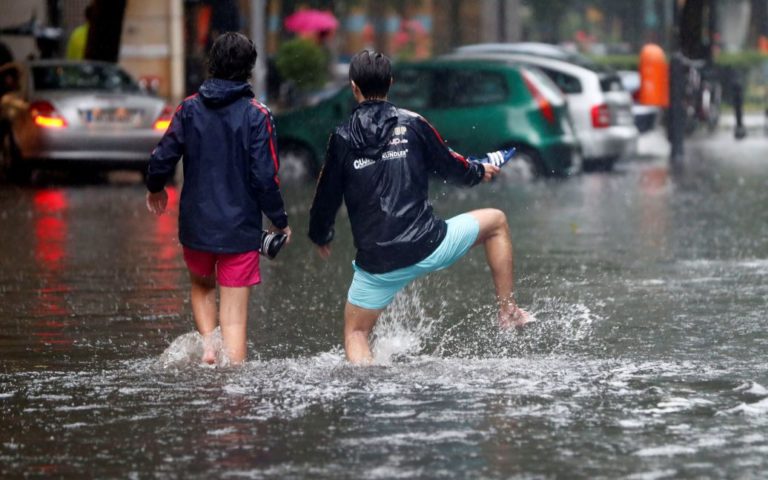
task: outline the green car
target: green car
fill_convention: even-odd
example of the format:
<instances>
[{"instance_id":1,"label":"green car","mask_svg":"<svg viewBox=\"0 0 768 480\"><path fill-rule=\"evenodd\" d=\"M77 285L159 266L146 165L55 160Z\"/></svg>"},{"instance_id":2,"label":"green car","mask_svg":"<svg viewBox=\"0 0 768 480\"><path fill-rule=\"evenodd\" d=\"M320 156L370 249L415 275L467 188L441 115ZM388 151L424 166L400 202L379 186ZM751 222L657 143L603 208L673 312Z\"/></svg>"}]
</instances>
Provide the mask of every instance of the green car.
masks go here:
<instances>
[{"instance_id":1,"label":"green car","mask_svg":"<svg viewBox=\"0 0 768 480\"><path fill-rule=\"evenodd\" d=\"M578 171L581 165L580 148L572 130L564 98L556 86L540 70L512 62L447 58L423 62L398 64L394 70L394 82L388 98L396 105L420 113L434 126L453 149L465 155L481 155L487 152L513 146L517 148L516 158L534 174L563 177ZM355 104L348 87L311 107L276 117L279 144L287 157L299 152L298 156L311 172L316 174L321 164L329 135L333 128L345 120Z\"/></svg>"},{"instance_id":2,"label":"green car","mask_svg":"<svg viewBox=\"0 0 768 480\"><path fill-rule=\"evenodd\" d=\"M274 114L275 119L280 157L280 176L290 178L314 177L318 175L324 159L325 151L330 135L336 126L344 122L357 104L348 85L323 92L309 99L309 105L300 109Z\"/></svg>"}]
</instances>

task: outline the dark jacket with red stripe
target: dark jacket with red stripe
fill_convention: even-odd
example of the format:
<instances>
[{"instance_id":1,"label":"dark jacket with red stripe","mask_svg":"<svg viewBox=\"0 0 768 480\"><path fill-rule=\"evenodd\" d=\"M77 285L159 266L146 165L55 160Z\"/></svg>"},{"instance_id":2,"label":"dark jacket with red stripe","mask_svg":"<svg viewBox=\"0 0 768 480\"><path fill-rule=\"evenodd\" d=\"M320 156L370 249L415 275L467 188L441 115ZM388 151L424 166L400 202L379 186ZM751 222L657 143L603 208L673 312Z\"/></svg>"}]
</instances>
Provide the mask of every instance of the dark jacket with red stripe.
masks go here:
<instances>
[{"instance_id":1,"label":"dark jacket with red stripe","mask_svg":"<svg viewBox=\"0 0 768 480\"><path fill-rule=\"evenodd\" d=\"M274 122L270 111L262 104L256 101L248 83L214 79L205 80L197 94L185 99L177 109L167 131L151 154L146 184L150 192L160 191L174 171L179 158L183 158L184 182L180 200L179 235L182 244L195 249L218 253L238 253L258 249L261 243L262 211L277 228L285 228L288 222L279 188L278 171L279 166Z\"/></svg>"},{"instance_id":2,"label":"dark jacket with red stripe","mask_svg":"<svg viewBox=\"0 0 768 480\"><path fill-rule=\"evenodd\" d=\"M445 179L469 186L477 184L483 178L484 168L481 164L468 161L448 148L435 129L421 116L382 101L365 101L356 108L347 122L336 129L330 138L325 161L310 212L309 238L317 245L324 245L333 240L335 217L343 199L346 205L357 250L356 263L363 270L373 273L384 273L414 264L430 255L445 237L446 223L435 216L428 198L429 173L436 173Z\"/></svg>"}]
</instances>

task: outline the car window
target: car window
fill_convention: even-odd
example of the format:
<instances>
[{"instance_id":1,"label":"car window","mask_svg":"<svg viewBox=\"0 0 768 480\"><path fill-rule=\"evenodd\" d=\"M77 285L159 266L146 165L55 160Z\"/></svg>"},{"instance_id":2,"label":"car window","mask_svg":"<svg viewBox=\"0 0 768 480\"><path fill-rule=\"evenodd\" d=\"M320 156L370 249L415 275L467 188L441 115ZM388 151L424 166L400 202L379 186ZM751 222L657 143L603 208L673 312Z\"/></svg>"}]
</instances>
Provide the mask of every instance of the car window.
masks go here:
<instances>
[{"instance_id":1,"label":"car window","mask_svg":"<svg viewBox=\"0 0 768 480\"><path fill-rule=\"evenodd\" d=\"M545 68L540 68L554 83L564 94L574 94L581 93L583 90L581 83L578 78L561 72Z\"/></svg>"},{"instance_id":2,"label":"car window","mask_svg":"<svg viewBox=\"0 0 768 480\"><path fill-rule=\"evenodd\" d=\"M503 102L508 96L507 82L502 74L497 72L470 70L447 70L439 74L440 81L436 83L433 93L433 105L438 108L466 107L492 104Z\"/></svg>"},{"instance_id":3,"label":"car window","mask_svg":"<svg viewBox=\"0 0 768 480\"><path fill-rule=\"evenodd\" d=\"M431 89L431 82L432 74L429 70L411 69L404 69L395 72L394 81L389 92L389 98L400 107L411 110L417 111L429 107L429 97Z\"/></svg>"},{"instance_id":4,"label":"car window","mask_svg":"<svg viewBox=\"0 0 768 480\"><path fill-rule=\"evenodd\" d=\"M62 65L37 65L32 67L33 84L36 90L91 90L111 92L136 92L140 90L138 86L129 75L114 65L88 64L64 64Z\"/></svg>"},{"instance_id":5,"label":"car window","mask_svg":"<svg viewBox=\"0 0 768 480\"><path fill-rule=\"evenodd\" d=\"M617 75L608 75L600 77L600 81L601 89L604 92L622 91L625 90L620 77Z\"/></svg>"}]
</instances>

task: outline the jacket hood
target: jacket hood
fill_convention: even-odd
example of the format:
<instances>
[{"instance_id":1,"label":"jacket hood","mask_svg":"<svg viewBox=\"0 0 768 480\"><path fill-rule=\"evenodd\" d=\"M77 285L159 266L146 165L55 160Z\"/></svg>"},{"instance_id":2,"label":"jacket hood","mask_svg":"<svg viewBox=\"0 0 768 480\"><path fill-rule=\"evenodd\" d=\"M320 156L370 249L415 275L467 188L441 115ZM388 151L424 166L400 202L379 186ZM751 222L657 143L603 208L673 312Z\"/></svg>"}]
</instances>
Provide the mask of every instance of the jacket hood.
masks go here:
<instances>
[{"instance_id":1,"label":"jacket hood","mask_svg":"<svg viewBox=\"0 0 768 480\"><path fill-rule=\"evenodd\" d=\"M245 97L254 97L251 86L248 82L224 80L216 78L211 78L204 81L199 90L199 95L207 107L214 108L219 108L230 104L240 98Z\"/></svg>"},{"instance_id":2,"label":"jacket hood","mask_svg":"<svg viewBox=\"0 0 768 480\"><path fill-rule=\"evenodd\" d=\"M384 150L398 121L398 111L394 105L385 101L363 101L352 113L349 126L351 147L356 152L368 157L379 157Z\"/></svg>"}]
</instances>

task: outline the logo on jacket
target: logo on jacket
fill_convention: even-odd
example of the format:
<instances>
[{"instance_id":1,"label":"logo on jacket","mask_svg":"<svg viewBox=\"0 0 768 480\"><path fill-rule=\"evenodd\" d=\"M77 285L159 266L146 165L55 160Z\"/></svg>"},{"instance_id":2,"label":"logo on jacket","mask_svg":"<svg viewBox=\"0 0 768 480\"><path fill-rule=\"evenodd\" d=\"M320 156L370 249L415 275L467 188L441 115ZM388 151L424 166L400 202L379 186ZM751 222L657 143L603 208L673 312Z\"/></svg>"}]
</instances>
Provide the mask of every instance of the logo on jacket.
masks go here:
<instances>
[{"instance_id":1,"label":"logo on jacket","mask_svg":"<svg viewBox=\"0 0 768 480\"><path fill-rule=\"evenodd\" d=\"M408 149L404 149L406 150L396 151L389 151L385 152L382 156L382 160L387 160L399 158L403 158L407 157Z\"/></svg>"},{"instance_id":2,"label":"logo on jacket","mask_svg":"<svg viewBox=\"0 0 768 480\"><path fill-rule=\"evenodd\" d=\"M358 170L369 166L374 164L375 160L367 158L360 158L355 160L354 159L353 165L356 170Z\"/></svg>"},{"instance_id":3,"label":"logo on jacket","mask_svg":"<svg viewBox=\"0 0 768 480\"><path fill-rule=\"evenodd\" d=\"M397 136L401 136L405 134L407 130L408 129L404 126L398 126L394 128L393 134Z\"/></svg>"}]
</instances>

